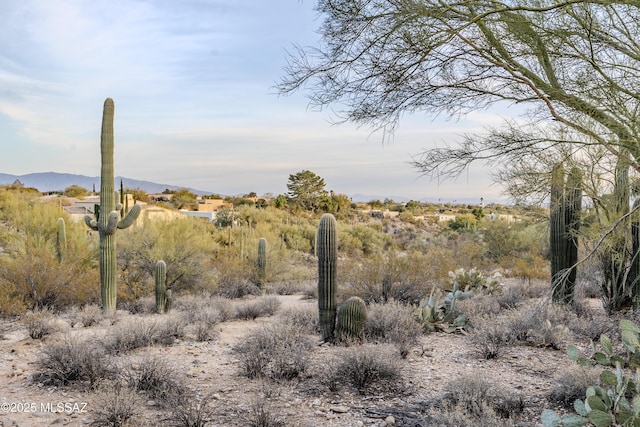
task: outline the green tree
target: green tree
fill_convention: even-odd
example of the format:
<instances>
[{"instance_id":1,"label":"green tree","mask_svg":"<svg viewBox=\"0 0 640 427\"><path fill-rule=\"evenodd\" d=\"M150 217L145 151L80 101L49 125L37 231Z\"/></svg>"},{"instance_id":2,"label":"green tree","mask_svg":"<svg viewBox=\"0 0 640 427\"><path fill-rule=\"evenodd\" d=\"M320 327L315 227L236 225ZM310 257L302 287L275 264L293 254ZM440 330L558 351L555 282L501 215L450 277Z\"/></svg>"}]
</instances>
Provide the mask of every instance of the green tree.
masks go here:
<instances>
[{"instance_id":1,"label":"green tree","mask_svg":"<svg viewBox=\"0 0 640 427\"><path fill-rule=\"evenodd\" d=\"M186 189L181 189L174 192L171 200L171 204L177 209L183 209L194 210L197 208L196 195L192 193Z\"/></svg>"},{"instance_id":2,"label":"green tree","mask_svg":"<svg viewBox=\"0 0 640 427\"><path fill-rule=\"evenodd\" d=\"M319 202L322 197L327 196L324 179L309 170L304 170L295 174L290 174L287 185L288 192L287 197L290 206L297 207L306 210L315 210L319 208Z\"/></svg>"},{"instance_id":3,"label":"green tree","mask_svg":"<svg viewBox=\"0 0 640 427\"><path fill-rule=\"evenodd\" d=\"M285 207L286 207L287 201L286 196L282 194L279 194L272 202L273 206L276 208L281 209Z\"/></svg>"},{"instance_id":4,"label":"green tree","mask_svg":"<svg viewBox=\"0 0 640 427\"><path fill-rule=\"evenodd\" d=\"M66 187L63 192L63 195L67 197L78 198L82 198L86 197L89 193L89 191L85 188L78 185L73 185Z\"/></svg>"}]
</instances>

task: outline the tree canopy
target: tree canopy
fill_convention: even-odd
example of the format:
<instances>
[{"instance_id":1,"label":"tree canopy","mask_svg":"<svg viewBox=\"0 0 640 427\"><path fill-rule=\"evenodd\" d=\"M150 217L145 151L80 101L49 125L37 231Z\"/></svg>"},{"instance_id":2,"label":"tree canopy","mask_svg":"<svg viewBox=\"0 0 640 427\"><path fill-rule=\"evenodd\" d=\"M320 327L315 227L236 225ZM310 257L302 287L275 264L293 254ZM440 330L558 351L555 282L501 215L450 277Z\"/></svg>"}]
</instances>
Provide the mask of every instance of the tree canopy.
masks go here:
<instances>
[{"instance_id":1,"label":"tree canopy","mask_svg":"<svg viewBox=\"0 0 640 427\"><path fill-rule=\"evenodd\" d=\"M522 106L526 111L524 119L507 123L504 127L489 129L481 135L468 135L457 143L428 149L414 160L414 164L422 173L445 178L458 176L473 160L495 161L503 177L519 167L529 167L541 152L559 162L586 147L598 146L603 149L602 159L628 157L629 166L640 170L639 106L640 102L640 2L633 0L520 0L506 1L484 0L318 0L316 5L321 21L321 44L317 47L299 48L292 55L278 89L283 95L303 88L307 91L312 107L340 109L340 119L389 131L393 130L404 113L422 112L455 116L503 103Z\"/></svg>"},{"instance_id":2,"label":"tree canopy","mask_svg":"<svg viewBox=\"0 0 640 427\"><path fill-rule=\"evenodd\" d=\"M319 206L320 199L327 196L324 179L309 170L304 170L295 174L290 174L287 185L288 192L287 197L290 206L297 207L306 210L316 210Z\"/></svg>"}]
</instances>

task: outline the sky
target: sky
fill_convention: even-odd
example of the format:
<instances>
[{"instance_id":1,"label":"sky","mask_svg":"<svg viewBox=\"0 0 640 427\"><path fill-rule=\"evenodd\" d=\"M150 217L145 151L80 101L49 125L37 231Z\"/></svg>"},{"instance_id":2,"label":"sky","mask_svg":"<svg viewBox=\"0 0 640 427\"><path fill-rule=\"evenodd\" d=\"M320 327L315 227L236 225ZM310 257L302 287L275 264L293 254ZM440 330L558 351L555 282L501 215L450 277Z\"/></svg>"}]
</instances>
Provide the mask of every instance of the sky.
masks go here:
<instances>
[{"instance_id":1,"label":"sky","mask_svg":"<svg viewBox=\"0 0 640 427\"><path fill-rule=\"evenodd\" d=\"M502 119L486 110L455 120L416 114L402 119L391 140L385 141L382 134L348 124L335 125L330 111L310 111L304 91L283 97L273 88L283 75L288 53L296 46L317 46L319 21L312 0L3 0L0 4L0 148L0 173L19 175L38 172L56 172L95 176L100 174L100 130L103 101L108 97L115 99L115 175L227 195L285 193L289 175L308 169L325 179L326 189L340 194L449 200L464 199L505 200L500 187L492 183L488 173L480 164L455 181L437 182L423 176L408 163L426 148L455 142L464 132L477 131Z\"/></svg>"}]
</instances>

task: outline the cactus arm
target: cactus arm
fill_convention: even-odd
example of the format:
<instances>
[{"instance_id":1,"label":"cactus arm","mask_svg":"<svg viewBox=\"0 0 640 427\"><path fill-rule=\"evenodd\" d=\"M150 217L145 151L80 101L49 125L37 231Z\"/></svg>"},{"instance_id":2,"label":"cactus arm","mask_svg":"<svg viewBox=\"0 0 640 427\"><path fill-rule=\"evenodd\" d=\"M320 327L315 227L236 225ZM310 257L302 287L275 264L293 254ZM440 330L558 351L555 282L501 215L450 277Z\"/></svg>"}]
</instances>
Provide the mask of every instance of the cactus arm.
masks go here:
<instances>
[{"instance_id":1,"label":"cactus arm","mask_svg":"<svg viewBox=\"0 0 640 427\"><path fill-rule=\"evenodd\" d=\"M94 218L89 215L85 215L84 220L85 224L92 230L94 231L98 231L98 223L95 218Z\"/></svg>"},{"instance_id":2,"label":"cactus arm","mask_svg":"<svg viewBox=\"0 0 640 427\"><path fill-rule=\"evenodd\" d=\"M119 211L111 211L108 217L105 228L101 228L102 233L106 234L107 235L111 235L115 233L120 216L120 215Z\"/></svg>"},{"instance_id":3,"label":"cactus arm","mask_svg":"<svg viewBox=\"0 0 640 427\"><path fill-rule=\"evenodd\" d=\"M127 213L124 218L117 223L117 229L124 229L129 227L135 222L139 215L141 211L141 205L135 204Z\"/></svg>"}]
</instances>

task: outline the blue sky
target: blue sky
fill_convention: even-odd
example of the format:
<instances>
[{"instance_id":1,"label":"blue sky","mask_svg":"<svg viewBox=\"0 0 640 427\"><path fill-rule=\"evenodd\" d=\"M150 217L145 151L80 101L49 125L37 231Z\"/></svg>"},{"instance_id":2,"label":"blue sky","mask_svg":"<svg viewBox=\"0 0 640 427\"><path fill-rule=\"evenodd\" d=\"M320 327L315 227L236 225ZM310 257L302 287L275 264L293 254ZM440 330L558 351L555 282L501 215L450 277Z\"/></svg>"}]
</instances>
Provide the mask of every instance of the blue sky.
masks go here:
<instances>
[{"instance_id":1,"label":"blue sky","mask_svg":"<svg viewBox=\"0 0 640 427\"><path fill-rule=\"evenodd\" d=\"M99 135L103 100L109 96L115 101L115 175L225 194L284 193L289 174L308 169L324 178L328 189L348 195L360 194L390 197L459 199L470 198L493 200L501 198L499 186L492 185L487 173L479 165L455 182L438 183L423 177L407 163L425 147L454 142L461 133L481 129L484 125L496 123L501 118L488 112L476 113L456 122L415 115L404 118L391 141L383 143L381 134L349 125L333 126L331 112L308 111L304 92L281 98L272 88L282 75L287 53L296 45L316 45L318 21L311 0L107 0L3 0L0 4L0 143L4 150L0 160L0 173L19 174L48 171L97 176L100 169Z\"/></svg>"}]
</instances>

